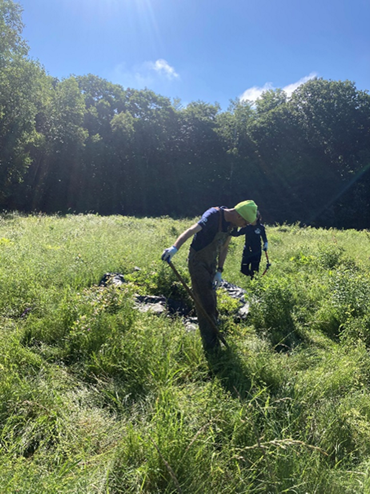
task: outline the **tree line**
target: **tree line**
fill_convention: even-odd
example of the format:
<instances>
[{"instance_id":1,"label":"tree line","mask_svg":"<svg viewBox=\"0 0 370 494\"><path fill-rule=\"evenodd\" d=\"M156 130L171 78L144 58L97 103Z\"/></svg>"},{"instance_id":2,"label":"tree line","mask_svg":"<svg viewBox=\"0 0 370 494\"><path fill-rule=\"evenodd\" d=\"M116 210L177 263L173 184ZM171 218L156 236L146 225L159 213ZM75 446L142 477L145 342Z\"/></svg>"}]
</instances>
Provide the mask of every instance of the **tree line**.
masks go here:
<instances>
[{"instance_id":1,"label":"tree line","mask_svg":"<svg viewBox=\"0 0 370 494\"><path fill-rule=\"evenodd\" d=\"M196 216L212 205L233 206L242 199L253 198L259 206L264 221L271 223L296 222L316 226L354 228L370 228L370 97L367 91L357 90L354 82L314 79L299 87L290 97L281 89L265 91L256 102L233 100L226 112L217 105L199 101L182 106L180 101L161 96L148 89L138 90L123 87L91 74L59 80L47 74L42 66L28 56L28 47L22 36L21 6L11 0L0 0L0 208L27 212L119 214L141 216Z\"/></svg>"}]
</instances>

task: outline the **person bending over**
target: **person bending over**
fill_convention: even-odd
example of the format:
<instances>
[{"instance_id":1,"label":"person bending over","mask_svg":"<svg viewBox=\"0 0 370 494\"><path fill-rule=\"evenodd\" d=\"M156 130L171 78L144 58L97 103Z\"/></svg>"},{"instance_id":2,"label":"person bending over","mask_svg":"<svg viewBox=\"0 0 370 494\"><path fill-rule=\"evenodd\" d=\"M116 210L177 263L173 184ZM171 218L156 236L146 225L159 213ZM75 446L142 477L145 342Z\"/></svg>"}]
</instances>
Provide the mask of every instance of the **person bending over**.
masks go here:
<instances>
[{"instance_id":1,"label":"person bending over","mask_svg":"<svg viewBox=\"0 0 370 494\"><path fill-rule=\"evenodd\" d=\"M215 327L217 323L217 306L216 289L221 283L222 273L232 232L237 228L242 228L255 222L257 218L257 206L253 200L247 200L237 204L234 208L218 207L212 207L204 212L200 220L182 233L176 240L172 247L165 249L162 255L162 260L170 262L179 249L189 238L193 237L189 252L188 265L193 291L196 301L196 309L203 347L206 352L212 351L218 348L220 344ZM209 315L210 321L203 313L202 308Z\"/></svg>"}]
</instances>

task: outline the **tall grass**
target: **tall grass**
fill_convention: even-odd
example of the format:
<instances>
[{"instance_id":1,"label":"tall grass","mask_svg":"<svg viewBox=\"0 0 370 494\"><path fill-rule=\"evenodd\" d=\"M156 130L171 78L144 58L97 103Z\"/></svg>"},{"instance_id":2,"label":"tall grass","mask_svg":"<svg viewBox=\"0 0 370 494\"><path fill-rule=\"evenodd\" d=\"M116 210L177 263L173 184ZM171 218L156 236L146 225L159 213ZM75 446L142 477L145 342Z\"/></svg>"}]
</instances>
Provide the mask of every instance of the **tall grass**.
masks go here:
<instances>
[{"instance_id":1,"label":"tall grass","mask_svg":"<svg viewBox=\"0 0 370 494\"><path fill-rule=\"evenodd\" d=\"M368 351L370 340L370 308L369 299L370 245L368 232L321 230L290 225L268 227L271 270L251 281L239 273L243 239L233 239L224 273L225 279L246 289L251 311L245 321L235 317L236 305L220 293L223 325L230 346L213 359L205 358L198 331L186 331L181 319L138 312L134 304L134 294L157 294L185 300L187 296L170 269L159 260L162 250L194 220L86 216L24 216L10 214L0 217L0 492L11 493L344 493L370 492L370 367ZM106 272L121 272L128 281L121 288L97 286ZM186 265L187 249L185 245L173 260L185 279L189 281Z\"/></svg>"}]
</instances>

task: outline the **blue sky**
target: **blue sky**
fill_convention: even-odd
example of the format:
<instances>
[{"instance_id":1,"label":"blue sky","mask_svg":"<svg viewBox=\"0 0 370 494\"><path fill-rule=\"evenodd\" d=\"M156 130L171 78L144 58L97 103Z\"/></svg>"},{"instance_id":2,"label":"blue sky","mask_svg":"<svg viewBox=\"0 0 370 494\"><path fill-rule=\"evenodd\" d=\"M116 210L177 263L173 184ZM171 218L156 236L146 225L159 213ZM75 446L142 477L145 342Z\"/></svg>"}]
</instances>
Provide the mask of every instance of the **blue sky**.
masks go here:
<instances>
[{"instance_id":1,"label":"blue sky","mask_svg":"<svg viewBox=\"0 0 370 494\"><path fill-rule=\"evenodd\" d=\"M255 100L264 89L284 88L289 94L301 83L315 76L333 80L352 80L359 90L370 90L370 0L119 0L18 0L23 8L24 36L30 47L30 56L40 61L50 75L60 78L91 73L123 86L139 89L146 87L161 95L171 98L180 98L183 105L193 101L218 102L225 111L231 99L241 98Z\"/></svg>"}]
</instances>

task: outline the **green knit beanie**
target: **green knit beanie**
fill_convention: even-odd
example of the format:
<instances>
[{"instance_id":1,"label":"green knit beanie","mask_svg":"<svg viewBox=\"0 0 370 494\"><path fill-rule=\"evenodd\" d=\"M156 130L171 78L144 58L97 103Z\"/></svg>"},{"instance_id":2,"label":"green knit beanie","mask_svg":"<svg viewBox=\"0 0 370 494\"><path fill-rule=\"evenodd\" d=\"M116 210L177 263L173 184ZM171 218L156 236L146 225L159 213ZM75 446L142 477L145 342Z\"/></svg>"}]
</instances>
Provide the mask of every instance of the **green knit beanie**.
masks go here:
<instances>
[{"instance_id":1,"label":"green knit beanie","mask_svg":"<svg viewBox=\"0 0 370 494\"><path fill-rule=\"evenodd\" d=\"M237 204L234 209L249 223L252 223L256 221L257 217L257 211L258 207L257 206L253 200L247 200Z\"/></svg>"}]
</instances>

